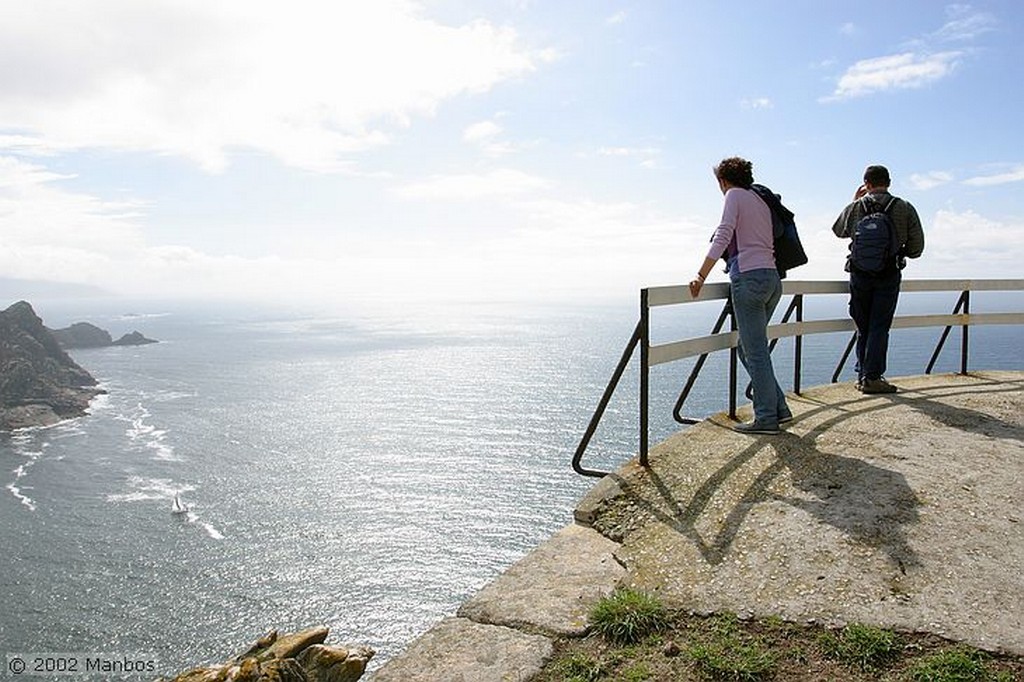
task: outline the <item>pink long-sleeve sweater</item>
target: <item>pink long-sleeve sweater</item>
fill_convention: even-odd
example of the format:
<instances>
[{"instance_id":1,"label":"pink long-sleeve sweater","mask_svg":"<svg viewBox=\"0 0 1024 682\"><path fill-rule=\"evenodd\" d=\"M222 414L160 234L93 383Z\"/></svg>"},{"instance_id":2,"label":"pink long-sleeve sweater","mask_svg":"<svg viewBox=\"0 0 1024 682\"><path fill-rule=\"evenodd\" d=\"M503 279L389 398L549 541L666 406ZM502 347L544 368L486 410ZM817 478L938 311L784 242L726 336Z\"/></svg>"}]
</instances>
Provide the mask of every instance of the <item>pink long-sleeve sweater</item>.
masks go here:
<instances>
[{"instance_id":1,"label":"pink long-sleeve sweater","mask_svg":"<svg viewBox=\"0 0 1024 682\"><path fill-rule=\"evenodd\" d=\"M773 245L773 230L770 209L753 191L732 186L725 194L722 219L715 231L707 257L716 260L725 254L734 237L738 258L735 265L740 273L763 268L775 269Z\"/></svg>"}]
</instances>

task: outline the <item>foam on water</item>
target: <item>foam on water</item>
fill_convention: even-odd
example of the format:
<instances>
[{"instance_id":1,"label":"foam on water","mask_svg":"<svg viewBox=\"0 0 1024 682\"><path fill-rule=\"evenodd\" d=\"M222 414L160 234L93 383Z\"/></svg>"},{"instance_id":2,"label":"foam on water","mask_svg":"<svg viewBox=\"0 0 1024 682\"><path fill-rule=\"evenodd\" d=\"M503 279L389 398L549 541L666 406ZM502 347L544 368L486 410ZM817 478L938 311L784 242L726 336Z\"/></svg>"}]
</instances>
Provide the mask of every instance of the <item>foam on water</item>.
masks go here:
<instances>
[{"instance_id":1,"label":"foam on water","mask_svg":"<svg viewBox=\"0 0 1024 682\"><path fill-rule=\"evenodd\" d=\"M47 443L45 441L37 444L37 437L44 429L38 428L18 430L10 440L15 455L24 460L10 472L15 478L4 487L25 507L32 512L37 509L35 501L26 494L26 490L32 490L32 486L26 484L21 481L29 474L31 469L42 456ZM38 450L30 449L33 445L37 445Z\"/></svg>"},{"instance_id":2,"label":"foam on water","mask_svg":"<svg viewBox=\"0 0 1024 682\"><path fill-rule=\"evenodd\" d=\"M142 476L129 476L126 482L129 488L128 492L106 494L107 502L137 502L155 500L165 500L169 502L174 499L174 495L195 490L195 487L187 484L176 484L170 479L140 477Z\"/></svg>"},{"instance_id":3,"label":"foam on water","mask_svg":"<svg viewBox=\"0 0 1024 682\"><path fill-rule=\"evenodd\" d=\"M118 415L118 419L126 421L130 423L125 432L131 442L135 443L153 452L152 459L163 461L181 461L180 457L176 454L174 448L167 439L167 431L156 426L148 421L152 416L148 408L140 402L131 413Z\"/></svg>"}]
</instances>

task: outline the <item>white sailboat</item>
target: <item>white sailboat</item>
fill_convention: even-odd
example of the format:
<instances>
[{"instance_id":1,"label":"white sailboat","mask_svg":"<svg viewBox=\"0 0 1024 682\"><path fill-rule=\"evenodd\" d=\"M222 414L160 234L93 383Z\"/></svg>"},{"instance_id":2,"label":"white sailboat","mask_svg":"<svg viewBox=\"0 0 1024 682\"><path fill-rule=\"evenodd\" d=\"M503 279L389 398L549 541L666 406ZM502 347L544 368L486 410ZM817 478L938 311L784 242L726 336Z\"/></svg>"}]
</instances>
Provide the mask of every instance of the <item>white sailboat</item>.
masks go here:
<instances>
[{"instance_id":1,"label":"white sailboat","mask_svg":"<svg viewBox=\"0 0 1024 682\"><path fill-rule=\"evenodd\" d=\"M175 493L171 511L172 514L183 514L188 512L189 510L188 506L183 503L180 499L178 493Z\"/></svg>"}]
</instances>

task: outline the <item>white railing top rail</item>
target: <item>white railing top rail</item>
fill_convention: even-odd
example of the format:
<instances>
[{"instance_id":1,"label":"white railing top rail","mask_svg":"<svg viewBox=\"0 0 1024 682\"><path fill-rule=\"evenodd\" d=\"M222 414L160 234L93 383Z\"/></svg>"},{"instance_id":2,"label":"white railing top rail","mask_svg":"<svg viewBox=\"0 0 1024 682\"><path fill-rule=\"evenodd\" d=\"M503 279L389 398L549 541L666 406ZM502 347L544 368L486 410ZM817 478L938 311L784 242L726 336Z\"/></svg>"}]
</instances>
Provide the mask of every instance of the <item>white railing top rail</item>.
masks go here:
<instances>
[{"instance_id":1,"label":"white railing top rail","mask_svg":"<svg viewBox=\"0 0 1024 682\"><path fill-rule=\"evenodd\" d=\"M893 322L893 329L927 327L1024 324L1024 312L1005 312L971 313L964 312L954 314L898 315ZM649 361L652 366L735 347L738 343L738 332L724 331L715 334L649 346ZM959 280L903 280L900 293L991 291L1024 291L1024 279L994 279L976 280L963 279ZM692 297L687 286L665 286L646 289L648 308L704 301L723 300L729 298L729 284L723 283L704 286L697 298ZM848 317L843 318L777 323L768 326L768 339L795 337L855 330L854 322ZM848 294L849 287L848 281L784 281L782 294L794 296L833 294Z\"/></svg>"},{"instance_id":2,"label":"white railing top rail","mask_svg":"<svg viewBox=\"0 0 1024 682\"><path fill-rule=\"evenodd\" d=\"M1024 279L905 279L901 285L901 292L982 291L1024 291ZM729 283L714 283L705 285L697 298L691 296L687 285L672 285L647 288L647 306L652 307L708 300L719 300L729 297ZM783 285L783 295L808 294L843 294L849 292L849 284L847 280L822 280L796 281L784 280Z\"/></svg>"}]
</instances>

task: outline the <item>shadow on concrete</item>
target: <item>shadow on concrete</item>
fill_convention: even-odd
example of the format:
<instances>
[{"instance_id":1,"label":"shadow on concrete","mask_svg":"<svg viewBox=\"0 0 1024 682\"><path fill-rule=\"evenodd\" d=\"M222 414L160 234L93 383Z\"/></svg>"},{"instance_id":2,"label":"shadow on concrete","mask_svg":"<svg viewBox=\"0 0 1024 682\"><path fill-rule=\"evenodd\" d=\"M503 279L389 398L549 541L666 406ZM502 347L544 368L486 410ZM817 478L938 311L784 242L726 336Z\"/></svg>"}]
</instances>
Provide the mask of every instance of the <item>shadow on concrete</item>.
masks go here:
<instances>
[{"instance_id":1,"label":"shadow on concrete","mask_svg":"<svg viewBox=\"0 0 1024 682\"><path fill-rule=\"evenodd\" d=\"M940 388L919 388L903 393L898 393L888 396L894 403L903 404L924 414L935 421L949 427L989 437L1008 438L1024 442L1024 435L1019 425L1011 423L978 411L948 404L944 399L978 393L978 390L966 391L951 390ZM1019 393L1024 382L1007 381L999 382L985 382L993 387L985 393Z\"/></svg>"},{"instance_id":2,"label":"shadow on concrete","mask_svg":"<svg viewBox=\"0 0 1024 682\"><path fill-rule=\"evenodd\" d=\"M787 434L775 449L780 461L788 470L794 488L803 492L808 496L774 496L778 500L785 502L840 530L855 542L885 553L896 569L905 574L908 568L920 565L919 557L907 541L906 526L917 522L920 501L903 474L880 467L856 458L824 453L808 445L805 439ZM791 446L789 440L799 441Z\"/></svg>"},{"instance_id":3,"label":"shadow on concrete","mask_svg":"<svg viewBox=\"0 0 1024 682\"><path fill-rule=\"evenodd\" d=\"M724 560L751 509L755 504L773 501L786 503L841 531L854 542L884 552L895 568L902 573L921 562L907 540L906 526L919 520L917 509L921 503L903 475L856 458L822 452L816 446L817 437L837 423L863 413L892 408L892 402L863 406L863 401L851 400L840 407L861 403L856 410L841 409L836 417L818 425L804 437L789 432L758 438L708 476L691 494L668 483L655 467L645 470L634 485L621 476L613 475L619 486L634 504L691 540L708 563L715 566ZM766 447L774 452L775 459L749 483L718 525L718 530L711 538L705 538L697 527L698 520L707 511L718 491L743 467ZM792 486L792 494L779 494L775 480L786 474ZM644 479L654 487L657 498L645 498ZM832 404L827 408L834 411L838 405Z\"/></svg>"}]
</instances>

